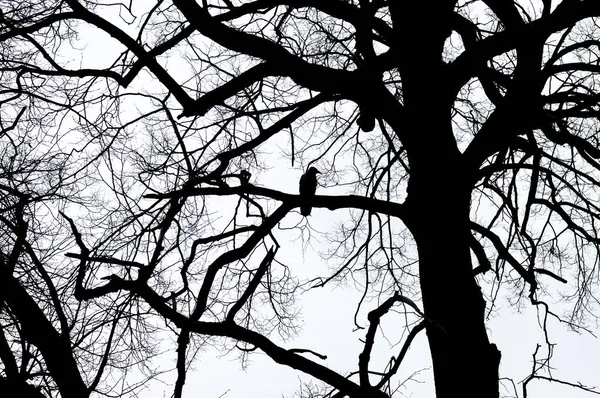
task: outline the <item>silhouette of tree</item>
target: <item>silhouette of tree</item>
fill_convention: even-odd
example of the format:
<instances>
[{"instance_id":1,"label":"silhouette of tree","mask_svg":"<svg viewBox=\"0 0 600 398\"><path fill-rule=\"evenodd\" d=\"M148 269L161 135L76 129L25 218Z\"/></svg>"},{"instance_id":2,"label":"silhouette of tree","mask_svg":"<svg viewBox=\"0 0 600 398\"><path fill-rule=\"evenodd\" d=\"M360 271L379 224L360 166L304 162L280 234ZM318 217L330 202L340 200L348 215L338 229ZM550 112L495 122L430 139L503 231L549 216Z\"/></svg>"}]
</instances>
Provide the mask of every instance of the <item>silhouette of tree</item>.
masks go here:
<instances>
[{"instance_id":1,"label":"silhouette of tree","mask_svg":"<svg viewBox=\"0 0 600 398\"><path fill-rule=\"evenodd\" d=\"M598 138L600 50L600 3L596 0L475 1L401 1L354 0L154 1L0 0L0 146L0 262L1 272L0 387L10 385L34 396L86 397L92 394L131 396L158 372L148 364L162 352L156 341L176 335L177 379L172 393L183 397L186 373L201 343L242 351L242 356L260 349L275 362L308 374L324 384L303 386L300 396L383 397L394 395L397 371L417 332L427 330L437 398L462 396L499 397L499 351L487 336L485 318L500 293L540 308L544 319L555 314L546 300L565 283L570 312L563 320L576 329L594 316L598 278L600 157ZM375 297L378 304L367 315L363 349L351 374L342 374L322 364L322 355L306 349L288 349L273 336L292 336L299 331L293 300L304 290L352 278L360 280L364 296ZM302 234L316 233L297 210L307 198L283 191L267 170L282 161L301 172L313 161L324 173L310 206L322 216L343 212L346 221L327 235L329 269L302 284L284 254L284 219ZM406 313L406 339L383 370L370 360L382 318L395 307ZM546 358L537 358L529 379L546 378L552 351L549 342ZM141 370L141 379L129 373L134 366Z\"/></svg>"}]
</instances>

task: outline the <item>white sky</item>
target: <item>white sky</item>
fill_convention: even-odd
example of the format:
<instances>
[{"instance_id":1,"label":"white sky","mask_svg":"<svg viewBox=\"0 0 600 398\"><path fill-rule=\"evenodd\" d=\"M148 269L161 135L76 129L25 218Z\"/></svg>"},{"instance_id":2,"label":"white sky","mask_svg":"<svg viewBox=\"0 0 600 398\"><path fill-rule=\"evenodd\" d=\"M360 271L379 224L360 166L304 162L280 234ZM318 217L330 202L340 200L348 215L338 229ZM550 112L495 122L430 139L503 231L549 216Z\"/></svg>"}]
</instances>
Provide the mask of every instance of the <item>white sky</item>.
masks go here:
<instances>
[{"instance_id":1,"label":"white sky","mask_svg":"<svg viewBox=\"0 0 600 398\"><path fill-rule=\"evenodd\" d=\"M287 342L275 340L286 348L306 348L328 356L327 360L320 362L341 373L356 369L365 329L354 331L353 317L360 295L352 286L313 290L300 297L299 304L302 308L303 329L299 336ZM184 396L201 396L207 398L217 398L224 394L228 398L257 397L274 398L283 396L290 397L300 388L300 380L311 381L310 377L287 367L276 364L266 355L258 352L252 355L249 366L243 370L235 353L223 357L216 349L210 348L199 356L199 360L188 375ZM533 354L537 343L545 347L545 339L539 326L536 311L528 305L520 314L502 297L496 303L498 313L488 324L488 335L502 352L500 377L511 377L515 381L519 396L522 397L522 381L530 374ZM580 383L589 387L600 386L600 345L598 339L586 333L578 334L568 330L566 326L549 318L549 340L556 344L551 364L554 377L573 383ZM434 396L433 377L425 333L421 332L413 344L400 369L398 380L408 379L414 372L420 372L398 390L403 396L415 398L430 398ZM403 318L390 313L383 318L385 338L378 331L371 364L384 364L401 349ZM308 276L327 266L313 250L305 254L304 264L297 265L302 251L298 242L280 240L283 246L277 257L284 260L288 258L301 269L294 269L294 274ZM595 394L541 380L529 382L528 397L556 398L567 396L574 398L591 397ZM281 166L261 177L261 181L269 181L268 187L294 193L301 172ZM330 210L314 209L309 221L320 229L337 218ZM169 396L173 385L152 388L150 397ZM359 320L366 327L366 312L374 307L372 302L360 313ZM508 397L514 396L513 391L501 388L501 396ZM551 308L561 314L559 301ZM319 194L328 194L328 189L319 187ZM465 383L469 382L469 375L465 371ZM288 215L295 220L299 214ZM315 250L320 247L313 240Z\"/></svg>"},{"instance_id":2,"label":"white sky","mask_svg":"<svg viewBox=\"0 0 600 398\"><path fill-rule=\"evenodd\" d=\"M184 397L216 398L225 393L227 398L255 397L273 398L292 395L300 386L299 377L308 382L309 377L289 368L276 364L262 353L252 354L250 365L243 371L235 355L222 357L215 349L210 348L200 355L200 360L189 374L184 391ZM302 296L299 302L302 306L303 330L297 338L282 344L289 348L307 348L328 356L325 364L341 372L356 368L365 330L354 331L353 317L359 295L353 288L341 288L314 290ZM502 353L501 376L514 378L515 382L521 382L529 373L536 344L544 344L544 338L538 325L535 310L528 308L517 314L504 299L499 299L500 314L488 323L490 340L497 344ZM575 383L579 382L588 386L600 385L600 345L597 339L587 334L577 335L551 319L549 323L551 341L557 343L552 364L556 370L553 376ZM429 398L434 395L429 355L424 332L420 333L401 368L401 379L417 371L422 372L400 390L406 397ZM292 193L297 192L297 183L302 171L282 162L282 166L261 177L266 186ZM528 396L550 398L568 396L573 398L588 397L593 394L543 381L532 381ZM373 363L384 363L399 351L399 346L389 347L400 339L400 332L387 321L385 331L388 341L379 334L375 346ZM98 41L90 41L84 35L81 40L89 42L85 52L85 63L106 65L111 47L106 45L107 36L97 37ZM309 221L320 228L325 227L335 219L329 210L315 209ZM277 257L297 259L300 252L299 243L281 241L283 248ZM157 397L170 396L173 386L153 383L144 397ZM307 253L301 274L306 274L308 270L326 266L316 253ZM319 194L331 194L332 190L320 188ZM360 320L366 325L366 312L362 311ZM512 391L501 391L504 396L512 396ZM469 375L465 372L465 383L469 383ZM522 387L518 383L517 387L520 396ZM401 318L396 317L401 328ZM300 217L296 214L288 217Z\"/></svg>"}]
</instances>

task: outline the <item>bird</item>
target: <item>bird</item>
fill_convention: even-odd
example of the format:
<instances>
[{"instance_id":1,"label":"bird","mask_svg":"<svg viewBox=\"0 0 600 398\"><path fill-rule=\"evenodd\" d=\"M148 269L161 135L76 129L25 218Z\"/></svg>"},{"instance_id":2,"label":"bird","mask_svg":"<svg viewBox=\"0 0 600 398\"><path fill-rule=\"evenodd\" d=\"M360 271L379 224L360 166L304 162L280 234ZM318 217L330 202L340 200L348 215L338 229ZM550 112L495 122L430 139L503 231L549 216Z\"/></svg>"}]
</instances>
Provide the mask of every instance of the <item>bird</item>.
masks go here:
<instances>
[{"instance_id":1,"label":"bird","mask_svg":"<svg viewBox=\"0 0 600 398\"><path fill-rule=\"evenodd\" d=\"M369 106L361 106L360 109L358 118L357 123L360 129L366 132L370 132L374 130L376 121L374 114Z\"/></svg>"},{"instance_id":2,"label":"bird","mask_svg":"<svg viewBox=\"0 0 600 398\"><path fill-rule=\"evenodd\" d=\"M319 170L314 167L310 167L301 177L299 183L299 191L304 204L301 205L300 211L303 216L308 216L311 214L312 206L305 202L308 202L314 197L317 186L317 174L322 174Z\"/></svg>"}]
</instances>

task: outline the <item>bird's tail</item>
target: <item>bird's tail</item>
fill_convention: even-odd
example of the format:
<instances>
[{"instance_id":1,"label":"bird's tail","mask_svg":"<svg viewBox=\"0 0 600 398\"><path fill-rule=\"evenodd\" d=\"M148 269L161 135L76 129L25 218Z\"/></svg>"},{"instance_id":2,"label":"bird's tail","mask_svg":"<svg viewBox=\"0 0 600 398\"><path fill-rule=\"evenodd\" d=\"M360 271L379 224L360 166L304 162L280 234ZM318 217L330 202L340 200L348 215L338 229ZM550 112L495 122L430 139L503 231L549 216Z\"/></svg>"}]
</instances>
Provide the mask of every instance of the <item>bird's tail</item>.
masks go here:
<instances>
[{"instance_id":1,"label":"bird's tail","mask_svg":"<svg viewBox=\"0 0 600 398\"><path fill-rule=\"evenodd\" d=\"M302 206L300 210L301 214L306 217L307 215L308 217L311 213L312 207L308 206Z\"/></svg>"}]
</instances>

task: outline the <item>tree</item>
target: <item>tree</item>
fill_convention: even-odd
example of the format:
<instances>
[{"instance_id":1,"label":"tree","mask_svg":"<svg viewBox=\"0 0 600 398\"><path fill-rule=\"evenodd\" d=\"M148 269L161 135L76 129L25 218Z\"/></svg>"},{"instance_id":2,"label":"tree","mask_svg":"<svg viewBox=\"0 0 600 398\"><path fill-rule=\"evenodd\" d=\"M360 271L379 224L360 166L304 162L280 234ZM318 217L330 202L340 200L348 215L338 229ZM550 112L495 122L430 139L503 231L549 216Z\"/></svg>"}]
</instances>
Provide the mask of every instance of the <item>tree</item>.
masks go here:
<instances>
[{"instance_id":1,"label":"tree","mask_svg":"<svg viewBox=\"0 0 600 398\"><path fill-rule=\"evenodd\" d=\"M3 142L37 161L19 170L2 165L3 222L3 328L10 328L5 346L23 345L16 358L33 355L40 373L17 371L11 356L2 356L3 376L46 386L46 393L78 398L94 392L128 394L107 383L107 373L119 371L119 359L136 357L142 363L158 353L146 352L136 338L153 339L165 332L177 335L175 397L183 396L187 366L194 356L190 347L207 339L244 352L259 349L280 364L297 369L323 382L325 396L380 397L391 395L391 383L414 336L425 328L431 353L437 397L471 396L498 397L500 352L487 336L485 318L498 291L509 292L554 317L545 288L569 282L577 287L569 322L574 328L593 314L597 279L600 151L598 147L599 2L588 0L390 2L386 1L302 0L109 2L66 0L0 2L0 23ZM369 313L363 350L353 375L338 374L300 350L287 349L272 338L272 333L295 334L297 326L290 304L301 290L353 277L361 268L366 295L378 297L380 305ZM310 205L348 215L329 243L331 258L341 259L331 274L314 275L312 286L300 283L280 254L283 220L305 235L311 233L311 222L296 214L306 198L274 188L276 182L260 178L282 157L299 171L312 161L324 172L321 182L344 192L319 188ZM411 327L402 349L385 370L370 368L370 357L382 317L398 303L421 319ZM400 247L405 238L415 243L417 264ZM42 277L49 290L37 291L29 276ZM48 168L44 162L59 154L64 163ZM43 326L48 332L41 341L31 331ZM35 152L25 150L30 139L39 144ZM67 258L58 253L71 238ZM40 211L44 221L32 223Z\"/></svg>"}]
</instances>

